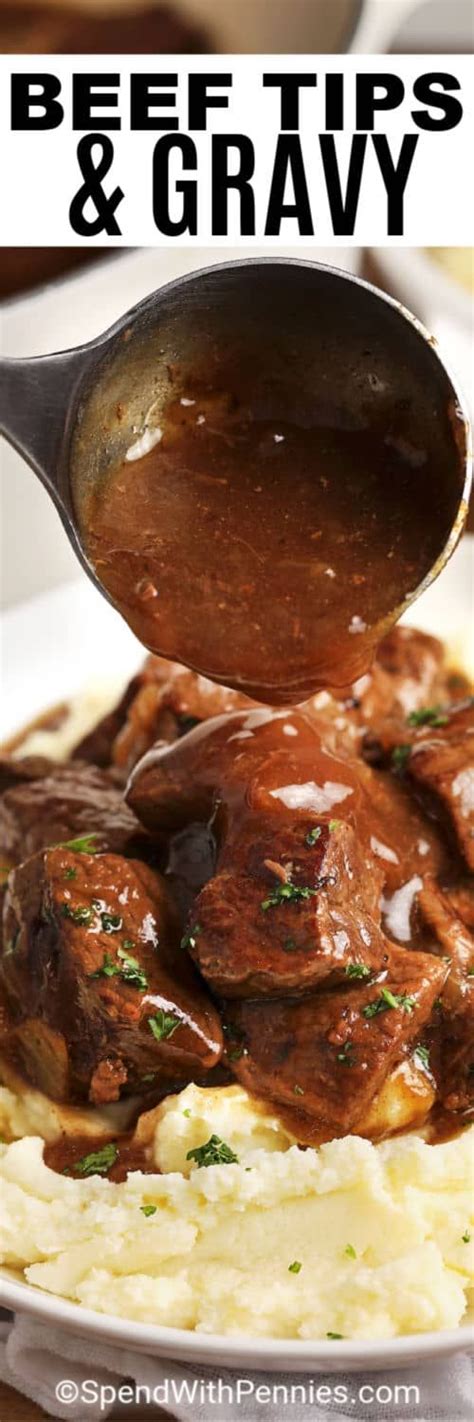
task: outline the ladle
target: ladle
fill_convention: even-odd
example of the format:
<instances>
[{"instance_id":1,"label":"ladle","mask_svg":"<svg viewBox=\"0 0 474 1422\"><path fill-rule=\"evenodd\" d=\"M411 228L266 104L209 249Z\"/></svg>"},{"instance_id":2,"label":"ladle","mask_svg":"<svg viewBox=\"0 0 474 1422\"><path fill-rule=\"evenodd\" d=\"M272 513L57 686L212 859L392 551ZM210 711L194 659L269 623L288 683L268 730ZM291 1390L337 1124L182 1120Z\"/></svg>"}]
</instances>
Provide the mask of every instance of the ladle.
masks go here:
<instances>
[{"instance_id":1,"label":"ladle","mask_svg":"<svg viewBox=\"0 0 474 1422\"><path fill-rule=\"evenodd\" d=\"M244 388L244 409L276 430L275 390L282 395L282 417L299 425L378 434L381 449L402 462L416 500L419 479L429 491L419 529L432 529L429 564L418 569L415 584L408 586L403 558L388 565L387 603L369 630L371 647L442 568L458 541L467 511L470 472L468 421L459 395L434 340L402 305L356 276L317 263L275 257L239 260L185 275L160 288L88 344L50 356L0 360L0 430L36 473L52 498L83 568L109 600L116 603L148 647L271 702L298 701L323 684L346 684L370 659L370 649L346 631L357 631L357 615L349 627L343 592L330 606L332 621L311 604L311 568L308 577L307 616L311 616L312 640L298 643L272 627L275 653L271 675L265 665L265 640L278 598L267 595L269 572L281 560L281 585L285 584L288 548L281 553L283 521L268 534L268 558L252 595L260 613L242 651L235 629L248 615L237 602L213 592L209 611L189 555L190 530L199 514L192 483L173 526L165 557L180 569L180 588L197 614L194 627L183 632L173 597L163 600L163 619L155 632L133 612L105 586L85 535L84 510L98 490L107 500L107 476L121 466L138 472L138 464L123 465L132 448L150 448L166 424L170 398L217 382L222 368L227 392ZM370 515L370 494L365 511L350 510L353 529ZM201 551L212 584L213 546L210 542ZM276 465L263 459L262 480L273 480ZM314 554L324 559L324 526ZM206 492L207 510L215 497L211 480ZM301 621L301 607L286 609ZM226 439L218 446L226 463ZM287 389L292 413L284 410ZM162 590L154 587L158 609ZM296 565L298 549L289 550Z\"/></svg>"}]
</instances>

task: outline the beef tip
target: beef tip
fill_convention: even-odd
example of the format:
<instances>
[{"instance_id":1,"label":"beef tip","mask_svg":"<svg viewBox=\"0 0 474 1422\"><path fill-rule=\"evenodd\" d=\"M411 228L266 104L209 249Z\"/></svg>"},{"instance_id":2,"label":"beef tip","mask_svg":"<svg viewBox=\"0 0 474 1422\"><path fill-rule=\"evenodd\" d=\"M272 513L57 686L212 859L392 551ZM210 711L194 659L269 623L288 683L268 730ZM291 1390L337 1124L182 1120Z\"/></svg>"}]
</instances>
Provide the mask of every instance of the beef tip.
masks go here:
<instances>
[{"instance_id":1,"label":"beef tip","mask_svg":"<svg viewBox=\"0 0 474 1422\"><path fill-rule=\"evenodd\" d=\"M55 768L55 763L46 757L36 755L22 757L9 755L4 753L0 755L0 794L16 785L45 777Z\"/></svg>"},{"instance_id":2,"label":"beef tip","mask_svg":"<svg viewBox=\"0 0 474 1422\"><path fill-rule=\"evenodd\" d=\"M395 721L387 721L378 727L377 738L365 737L363 746L370 762L381 767L388 766L398 775L405 776L408 784L417 791L420 799L431 813L442 813L443 820L450 825L460 850L467 862L469 868L474 868L474 698L469 698L460 703L427 707L409 717L402 728Z\"/></svg>"},{"instance_id":3,"label":"beef tip","mask_svg":"<svg viewBox=\"0 0 474 1422\"><path fill-rule=\"evenodd\" d=\"M144 825L154 831L161 828L174 831L193 821L214 819L218 808L221 823L225 819L227 827L247 813L266 817L276 825L293 810L307 820L308 812L334 815L354 813L364 797L358 760L340 761L322 746L318 728L310 714L301 708L286 712L275 712L259 708L220 715L197 727L176 744L169 747L155 746L135 767L127 787L126 799Z\"/></svg>"},{"instance_id":4,"label":"beef tip","mask_svg":"<svg viewBox=\"0 0 474 1422\"><path fill-rule=\"evenodd\" d=\"M214 683L180 665L150 654L141 670L131 681L118 705L76 748L74 756L105 766L112 763L125 779L136 763L156 741L170 744L200 722L216 715L253 704L245 696Z\"/></svg>"},{"instance_id":5,"label":"beef tip","mask_svg":"<svg viewBox=\"0 0 474 1422\"><path fill-rule=\"evenodd\" d=\"M280 995L287 992L307 992L320 982L344 980L346 972L379 973L387 957L387 944L378 926L380 915L379 902L384 875L370 855L364 855L351 826L339 822L311 820L300 820L274 829L251 820L224 848L217 874L205 885L194 904L187 937L193 957L214 991L223 996Z\"/></svg>"},{"instance_id":6,"label":"beef tip","mask_svg":"<svg viewBox=\"0 0 474 1422\"><path fill-rule=\"evenodd\" d=\"M447 965L428 954L391 949L385 972L374 980L311 995L268 1002L257 1000L226 1003L224 1008L228 1058L235 1076L252 1094L302 1114L316 1122L322 1139L362 1129L375 1097L397 1063L418 1039L428 1021L448 971Z\"/></svg>"},{"instance_id":7,"label":"beef tip","mask_svg":"<svg viewBox=\"0 0 474 1422\"><path fill-rule=\"evenodd\" d=\"M470 869L474 869L474 698L450 711L446 718L446 723L433 730L425 729L417 733L407 767L408 775L418 786L434 795L440 802L452 826L460 849Z\"/></svg>"},{"instance_id":8,"label":"beef tip","mask_svg":"<svg viewBox=\"0 0 474 1422\"><path fill-rule=\"evenodd\" d=\"M92 766L71 763L56 766L42 779L17 783L5 792L0 800L0 841L3 856L10 862L17 863L39 850L58 843L94 834L94 849L139 854L146 849L147 839L133 813L125 803L121 791L106 772Z\"/></svg>"},{"instance_id":9,"label":"beef tip","mask_svg":"<svg viewBox=\"0 0 474 1422\"><path fill-rule=\"evenodd\" d=\"M363 677L353 689L359 708L361 720L376 732L386 721L404 724L409 716L423 708L449 699L449 675L445 667L443 644L437 639L415 629L398 625L379 644L372 671L368 677Z\"/></svg>"},{"instance_id":10,"label":"beef tip","mask_svg":"<svg viewBox=\"0 0 474 1422\"><path fill-rule=\"evenodd\" d=\"M427 876L418 898L419 906L425 920L433 932L442 951L451 962L455 971L464 977L474 966L474 938L466 924L457 914L451 900L431 876Z\"/></svg>"},{"instance_id":11,"label":"beef tip","mask_svg":"<svg viewBox=\"0 0 474 1422\"><path fill-rule=\"evenodd\" d=\"M13 1020L10 1045L29 1080L55 1097L99 1103L116 1100L122 1093L146 1091L149 1080L185 1081L216 1064L222 1052L220 1020L180 945L177 917L165 881L145 864L112 854L94 855L58 848L37 854L10 873L4 908L4 947L0 971L2 984ZM55 1058L62 1064L55 1081L52 1063Z\"/></svg>"}]
</instances>

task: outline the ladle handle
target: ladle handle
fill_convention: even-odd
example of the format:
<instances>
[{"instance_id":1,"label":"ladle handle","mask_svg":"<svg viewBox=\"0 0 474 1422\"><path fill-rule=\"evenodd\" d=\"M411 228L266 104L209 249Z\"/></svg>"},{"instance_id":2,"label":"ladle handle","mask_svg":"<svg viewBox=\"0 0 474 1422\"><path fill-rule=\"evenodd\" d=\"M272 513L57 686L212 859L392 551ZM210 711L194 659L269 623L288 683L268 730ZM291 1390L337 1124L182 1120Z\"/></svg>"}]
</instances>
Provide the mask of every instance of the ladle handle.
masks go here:
<instances>
[{"instance_id":1,"label":"ladle handle","mask_svg":"<svg viewBox=\"0 0 474 1422\"><path fill-rule=\"evenodd\" d=\"M74 397L84 371L84 361L80 352L70 351L31 359L0 358L0 432L35 471L53 497L58 498L58 479L61 454L67 434L70 413L75 405Z\"/></svg>"}]
</instances>

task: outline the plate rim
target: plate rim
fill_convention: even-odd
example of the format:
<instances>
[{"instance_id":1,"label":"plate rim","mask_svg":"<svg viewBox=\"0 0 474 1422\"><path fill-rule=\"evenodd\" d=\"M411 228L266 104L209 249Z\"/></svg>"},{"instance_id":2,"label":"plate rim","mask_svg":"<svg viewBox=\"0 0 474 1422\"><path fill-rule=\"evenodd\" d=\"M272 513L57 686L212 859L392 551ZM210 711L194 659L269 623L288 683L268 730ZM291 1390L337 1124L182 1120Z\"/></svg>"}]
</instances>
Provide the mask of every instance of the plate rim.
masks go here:
<instances>
[{"instance_id":1,"label":"plate rim","mask_svg":"<svg viewBox=\"0 0 474 1422\"><path fill-rule=\"evenodd\" d=\"M68 1332L74 1332L139 1352L206 1366L222 1363L227 1367L245 1366L258 1371L350 1371L394 1369L401 1365L414 1365L434 1356L438 1358L455 1353L470 1352L474 1344L474 1331L471 1323L462 1323L456 1328L399 1335L390 1338L343 1340L331 1343L330 1349L325 1339L272 1338L240 1334L223 1335L138 1321L84 1307L79 1303L45 1291L27 1282L12 1279L0 1268L3 1306L17 1313L27 1314L46 1324L55 1323Z\"/></svg>"}]
</instances>

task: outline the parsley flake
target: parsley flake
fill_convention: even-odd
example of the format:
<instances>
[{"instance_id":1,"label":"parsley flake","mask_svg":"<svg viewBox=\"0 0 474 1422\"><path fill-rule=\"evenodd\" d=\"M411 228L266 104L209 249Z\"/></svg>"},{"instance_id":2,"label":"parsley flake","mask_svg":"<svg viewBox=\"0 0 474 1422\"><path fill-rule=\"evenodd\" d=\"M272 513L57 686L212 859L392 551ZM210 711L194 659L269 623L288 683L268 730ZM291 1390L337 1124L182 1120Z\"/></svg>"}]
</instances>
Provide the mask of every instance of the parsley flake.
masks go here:
<instances>
[{"instance_id":1,"label":"parsley flake","mask_svg":"<svg viewBox=\"0 0 474 1422\"><path fill-rule=\"evenodd\" d=\"M351 979L359 979L361 980L369 978L371 974L371 969L366 964L357 962L347 963L345 970L345 975Z\"/></svg>"},{"instance_id":2,"label":"parsley flake","mask_svg":"<svg viewBox=\"0 0 474 1422\"><path fill-rule=\"evenodd\" d=\"M187 1154L186 1159L191 1160L196 1162L198 1168L206 1168L212 1165L238 1163L238 1157L227 1144L220 1139L217 1135L213 1134L207 1142L201 1146L191 1149Z\"/></svg>"},{"instance_id":3,"label":"parsley flake","mask_svg":"<svg viewBox=\"0 0 474 1422\"><path fill-rule=\"evenodd\" d=\"M140 1210L147 1218L155 1214L157 1210L157 1206L150 1204L140 1206Z\"/></svg>"},{"instance_id":4,"label":"parsley flake","mask_svg":"<svg viewBox=\"0 0 474 1422\"><path fill-rule=\"evenodd\" d=\"M170 1038L181 1024L181 1019L172 1014L166 1013L163 1009L159 1009L153 1016L148 1018L148 1024L153 1035L157 1041L161 1041Z\"/></svg>"},{"instance_id":5,"label":"parsley flake","mask_svg":"<svg viewBox=\"0 0 474 1422\"><path fill-rule=\"evenodd\" d=\"M120 915L111 913L107 911L101 911L100 916L102 931L108 934L111 934L120 930L123 925L123 920Z\"/></svg>"},{"instance_id":6,"label":"parsley flake","mask_svg":"<svg viewBox=\"0 0 474 1422\"><path fill-rule=\"evenodd\" d=\"M320 837L322 832L321 826L315 826L310 830L306 836L305 840L307 847L313 847L314 845Z\"/></svg>"},{"instance_id":7,"label":"parsley flake","mask_svg":"<svg viewBox=\"0 0 474 1422\"><path fill-rule=\"evenodd\" d=\"M326 1333L326 1337L331 1340L343 1340L344 1337L345 1336L337 1332L329 1331Z\"/></svg>"},{"instance_id":8,"label":"parsley flake","mask_svg":"<svg viewBox=\"0 0 474 1422\"><path fill-rule=\"evenodd\" d=\"M344 1253L352 1259L357 1259L357 1253L352 1244L348 1243L345 1248Z\"/></svg>"},{"instance_id":9,"label":"parsley flake","mask_svg":"<svg viewBox=\"0 0 474 1422\"><path fill-rule=\"evenodd\" d=\"M471 1239L471 1235L469 1231L466 1229L462 1237L462 1241L465 1243L469 1243Z\"/></svg>"},{"instance_id":10,"label":"parsley flake","mask_svg":"<svg viewBox=\"0 0 474 1422\"><path fill-rule=\"evenodd\" d=\"M387 988L382 988L380 996L365 1006L362 1010L362 1014L367 1020L380 1013L393 1008L402 1008L406 1013L411 1013L416 1005L416 998L405 994L394 994Z\"/></svg>"},{"instance_id":11,"label":"parsley flake","mask_svg":"<svg viewBox=\"0 0 474 1422\"><path fill-rule=\"evenodd\" d=\"M301 1270L302 1266L302 1262L298 1260L294 1260L288 1267L288 1271L294 1274L298 1274Z\"/></svg>"},{"instance_id":12,"label":"parsley flake","mask_svg":"<svg viewBox=\"0 0 474 1422\"><path fill-rule=\"evenodd\" d=\"M336 830L340 827L342 823L340 819L331 819L329 822L329 831L332 832Z\"/></svg>"}]
</instances>

